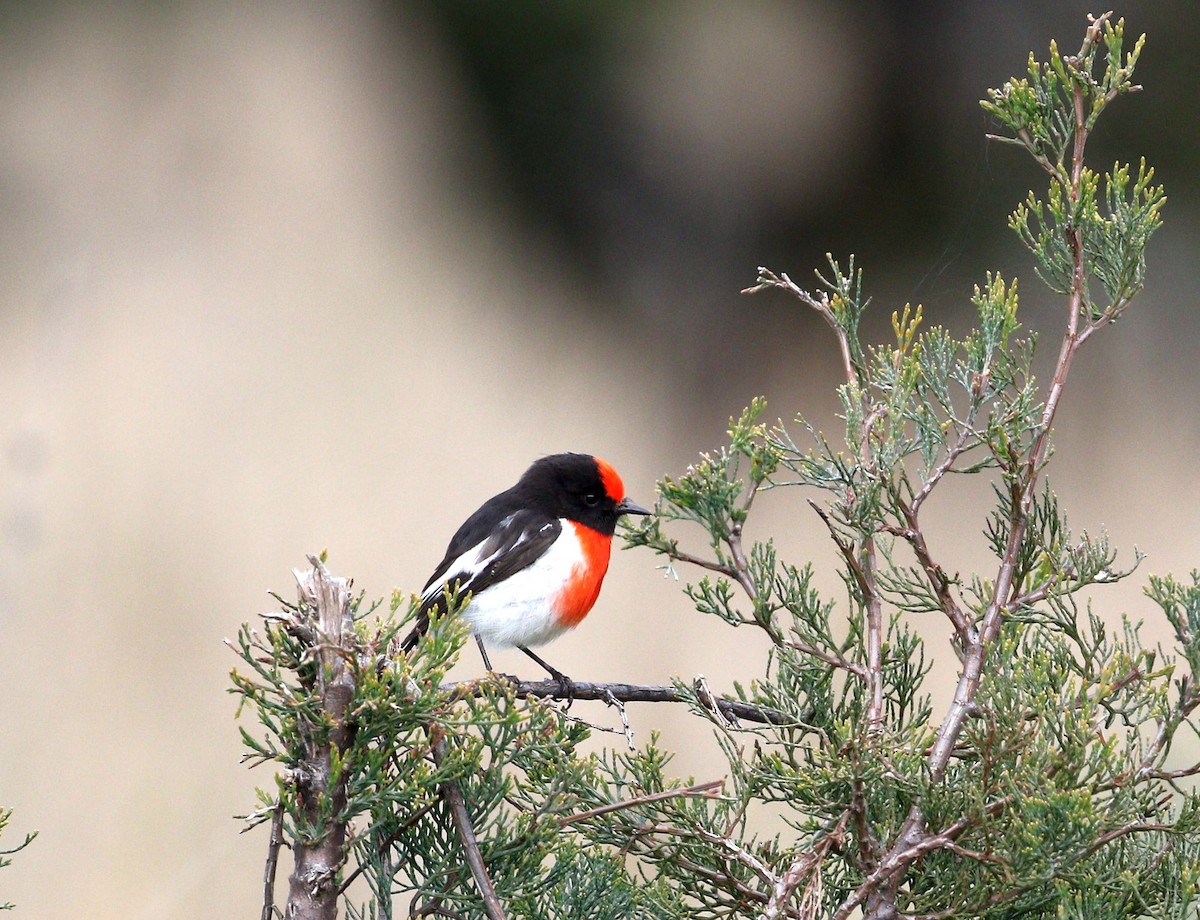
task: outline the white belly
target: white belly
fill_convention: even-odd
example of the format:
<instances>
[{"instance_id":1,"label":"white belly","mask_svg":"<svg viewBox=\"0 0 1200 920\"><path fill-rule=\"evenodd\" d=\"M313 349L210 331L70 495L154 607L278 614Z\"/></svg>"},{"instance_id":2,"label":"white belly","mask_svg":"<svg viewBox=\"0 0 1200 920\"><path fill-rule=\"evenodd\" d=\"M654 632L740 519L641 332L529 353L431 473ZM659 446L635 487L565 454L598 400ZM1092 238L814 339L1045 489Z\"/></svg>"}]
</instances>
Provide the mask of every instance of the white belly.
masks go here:
<instances>
[{"instance_id":1,"label":"white belly","mask_svg":"<svg viewBox=\"0 0 1200 920\"><path fill-rule=\"evenodd\" d=\"M536 562L499 583L492 585L473 597L461 614L488 648L528 647L544 644L558 637L569 628L557 622L553 603L576 566L583 564L583 552L570 522L564 522L562 534Z\"/></svg>"}]
</instances>

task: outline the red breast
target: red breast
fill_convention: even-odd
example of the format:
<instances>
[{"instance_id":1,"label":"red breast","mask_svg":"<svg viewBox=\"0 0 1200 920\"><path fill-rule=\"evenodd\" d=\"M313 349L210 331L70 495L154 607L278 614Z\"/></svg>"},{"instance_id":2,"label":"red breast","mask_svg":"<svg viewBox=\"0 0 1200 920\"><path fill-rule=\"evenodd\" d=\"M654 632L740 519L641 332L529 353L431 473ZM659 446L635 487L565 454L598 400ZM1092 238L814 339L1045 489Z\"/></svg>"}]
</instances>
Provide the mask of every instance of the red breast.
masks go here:
<instances>
[{"instance_id":1,"label":"red breast","mask_svg":"<svg viewBox=\"0 0 1200 920\"><path fill-rule=\"evenodd\" d=\"M581 551L581 559L572 569L569 579L552 601L555 619L563 628L572 628L578 625L592 608L598 596L609 564L612 538L589 527L575 522L567 522L578 541ZM559 539L570 539L565 530Z\"/></svg>"}]
</instances>

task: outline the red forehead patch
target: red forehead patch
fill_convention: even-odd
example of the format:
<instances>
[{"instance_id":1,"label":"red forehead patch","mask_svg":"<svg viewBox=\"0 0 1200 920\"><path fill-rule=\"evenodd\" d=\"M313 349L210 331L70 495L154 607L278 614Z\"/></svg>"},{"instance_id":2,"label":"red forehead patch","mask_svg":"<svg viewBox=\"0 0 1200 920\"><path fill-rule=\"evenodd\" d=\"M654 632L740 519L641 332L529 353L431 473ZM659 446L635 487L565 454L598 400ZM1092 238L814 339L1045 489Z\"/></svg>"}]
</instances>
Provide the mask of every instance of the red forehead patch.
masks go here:
<instances>
[{"instance_id":1,"label":"red forehead patch","mask_svg":"<svg viewBox=\"0 0 1200 920\"><path fill-rule=\"evenodd\" d=\"M620 502L626 497L623 483L620 477L612 466L604 460L596 458L596 462L601 481L608 496L615 502Z\"/></svg>"}]
</instances>

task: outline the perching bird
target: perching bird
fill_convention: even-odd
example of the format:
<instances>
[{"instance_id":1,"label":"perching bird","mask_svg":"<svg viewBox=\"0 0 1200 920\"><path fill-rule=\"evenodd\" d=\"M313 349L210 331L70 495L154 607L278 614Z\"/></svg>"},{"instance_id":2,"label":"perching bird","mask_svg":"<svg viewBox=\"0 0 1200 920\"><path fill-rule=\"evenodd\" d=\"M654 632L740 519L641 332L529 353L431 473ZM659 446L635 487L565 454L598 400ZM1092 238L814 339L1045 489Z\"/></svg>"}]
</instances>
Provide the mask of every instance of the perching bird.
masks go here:
<instances>
[{"instance_id":1,"label":"perching bird","mask_svg":"<svg viewBox=\"0 0 1200 920\"><path fill-rule=\"evenodd\" d=\"M609 564L612 538L620 515L651 513L626 498L622 480L609 463L586 454L562 453L535 460L514 486L485 502L454 534L442 561L424 587L417 624L401 645L405 653L413 648L428 628L431 614L446 607L446 587L471 598L460 614L469 623L488 670L492 670L484 643L495 648L518 647L566 687L569 680L531 651L529 647L545 644L580 623L595 603Z\"/></svg>"}]
</instances>

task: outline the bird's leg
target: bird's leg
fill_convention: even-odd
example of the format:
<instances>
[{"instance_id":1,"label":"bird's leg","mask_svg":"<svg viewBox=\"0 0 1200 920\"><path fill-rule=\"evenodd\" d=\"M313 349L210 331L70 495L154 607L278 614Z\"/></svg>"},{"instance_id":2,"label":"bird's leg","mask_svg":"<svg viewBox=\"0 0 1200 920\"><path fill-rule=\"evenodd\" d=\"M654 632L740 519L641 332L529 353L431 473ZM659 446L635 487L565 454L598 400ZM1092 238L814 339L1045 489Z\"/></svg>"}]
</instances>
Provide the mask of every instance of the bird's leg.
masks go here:
<instances>
[{"instance_id":1,"label":"bird's leg","mask_svg":"<svg viewBox=\"0 0 1200 920\"><path fill-rule=\"evenodd\" d=\"M567 699L568 707L573 700L573 685L570 678L549 664L528 648L523 646L518 646L518 648L547 671L558 684L562 698Z\"/></svg>"},{"instance_id":2,"label":"bird's leg","mask_svg":"<svg viewBox=\"0 0 1200 920\"><path fill-rule=\"evenodd\" d=\"M481 637L477 633L474 637L476 641L482 657L486 670L490 672L493 670L489 657Z\"/></svg>"},{"instance_id":3,"label":"bird's leg","mask_svg":"<svg viewBox=\"0 0 1200 920\"><path fill-rule=\"evenodd\" d=\"M518 682L518 678L514 675L505 674L494 671L487 652L481 637L475 633L475 638L487 671L491 674L499 676L515 686Z\"/></svg>"}]
</instances>

